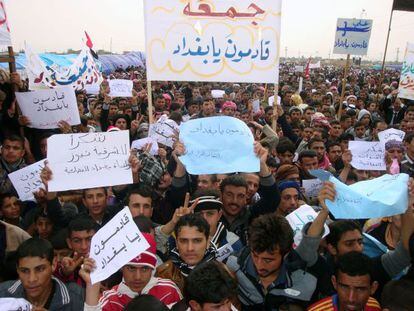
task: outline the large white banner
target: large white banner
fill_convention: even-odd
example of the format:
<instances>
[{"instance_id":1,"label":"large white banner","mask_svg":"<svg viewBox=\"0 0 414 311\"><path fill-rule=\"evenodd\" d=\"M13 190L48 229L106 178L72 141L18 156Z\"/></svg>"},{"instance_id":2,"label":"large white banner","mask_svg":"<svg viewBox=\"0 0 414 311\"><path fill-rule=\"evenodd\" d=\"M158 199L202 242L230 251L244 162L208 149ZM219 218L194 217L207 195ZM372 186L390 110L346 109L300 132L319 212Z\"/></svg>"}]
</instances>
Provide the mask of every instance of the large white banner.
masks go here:
<instances>
[{"instance_id":1,"label":"large white banner","mask_svg":"<svg viewBox=\"0 0 414 311\"><path fill-rule=\"evenodd\" d=\"M61 121L65 121L71 125L76 125L80 124L80 118L75 93L74 89L69 86L55 89L40 90L31 92L16 92L17 101L22 111L22 114L30 119L29 127L41 129L52 129L59 128L58 123Z\"/></svg>"},{"instance_id":2,"label":"large white banner","mask_svg":"<svg viewBox=\"0 0 414 311\"><path fill-rule=\"evenodd\" d=\"M43 61L28 45L25 46L26 62L26 71L29 81L29 89L34 90L52 88L67 86L71 86L76 90L82 90L86 87L101 83L103 79L98 67L88 47L84 46L81 52L74 61L71 66L64 68L57 68L54 66L50 66Z\"/></svg>"},{"instance_id":3,"label":"large white banner","mask_svg":"<svg viewBox=\"0 0 414 311\"><path fill-rule=\"evenodd\" d=\"M399 97L407 99L414 100L414 43L407 43L407 48L406 48L404 61L401 73L399 88Z\"/></svg>"},{"instance_id":4,"label":"large white banner","mask_svg":"<svg viewBox=\"0 0 414 311\"><path fill-rule=\"evenodd\" d=\"M253 2L245 0L212 0L207 2L194 0L185 1L179 0L145 0L145 7L147 76L149 80L245 82L278 83L281 12L281 0L258 0Z\"/></svg>"},{"instance_id":5,"label":"large white banner","mask_svg":"<svg viewBox=\"0 0 414 311\"><path fill-rule=\"evenodd\" d=\"M48 148L48 152L47 156L53 175L52 179L49 183L49 191L60 191L81 189L128 184L133 184L132 173L128 160L130 154L129 131L115 131L117 132L94 133L70 134L53 135L47 140Z\"/></svg>"},{"instance_id":6,"label":"large white banner","mask_svg":"<svg viewBox=\"0 0 414 311\"><path fill-rule=\"evenodd\" d=\"M337 22L335 40L333 54L367 55L369 43L373 22L372 20L354 19L347 19L339 18Z\"/></svg>"},{"instance_id":7,"label":"large white banner","mask_svg":"<svg viewBox=\"0 0 414 311\"><path fill-rule=\"evenodd\" d=\"M10 28L9 28L7 15L5 7L4 0L0 0L0 45L5 46L12 46L11 38L10 33Z\"/></svg>"}]
</instances>

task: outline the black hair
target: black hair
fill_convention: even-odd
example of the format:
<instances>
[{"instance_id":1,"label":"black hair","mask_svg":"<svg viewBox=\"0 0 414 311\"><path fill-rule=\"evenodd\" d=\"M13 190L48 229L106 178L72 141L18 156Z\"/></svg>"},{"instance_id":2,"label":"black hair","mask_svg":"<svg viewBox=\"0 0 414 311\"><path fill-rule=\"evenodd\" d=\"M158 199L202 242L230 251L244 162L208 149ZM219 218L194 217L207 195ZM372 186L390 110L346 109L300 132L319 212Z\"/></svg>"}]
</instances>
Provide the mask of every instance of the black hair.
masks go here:
<instances>
[{"instance_id":1,"label":"black hair","mask_svg":"<svg viewBox=\"0 0 414 311\"><path fill-rule=\"evenodd\" d=\"M387 308L392 311L410 311L414 305L414 280L404 278L399 280L393 280L386 284L382 292L381 300L381 304L383 308Z\"/></svg>"},{"instance_id":2,"label":"black hair","mask_svg":"<svg viewBox=\"0 0 414 311\"><path fill-rule=\"evenodd\" d=\"M177 239L182 226L183 227L185 226L192 227L196 227L198 231L204 234L207 240L208 240L210 232L209 224L207 222L202 216L195 214L188 214L180 218L175 227L174 232Z\"/></svg>"},{"instance_id":3,"label":"black hair","mask_svg":"<svg viewBox=\"0 0 414 311\"><path fill-rule=\"evenodd\" d=\"M309 148L311 148L312 145L316 142L320 142L324 144L324 143L323 139L322 139L315 137L311 139L310 139L308 143Z\"/></svg>"},{"instance_id":4,"label":"black hair","mask_svg":"<svg viewBox=\"0 0 414 311\"><path fill-rule=\"evenodd\" d=\"M153 228L153 224L151 220L148 217L141 215L133 218L134 221L137 226L141 232L146 233L151 233L151 229Z\"/></svg>"},{"instance_id":5,"label":"black hair","mask_svg":"<svg viewBox=\"0 0 414 311\"><path fill-rule=\"evenodd\" d=\"M351 116L346 114L342 115L341 114L340 122L343 122L348 119L351 119Z\"/></svg>"},{"instance_id":6,"label":"black hair","mask_svg":"<svg viewBox=\"0 0 414 311\"><path fill-rule=\"evenodd\" d=\"M282 154L289 151L290 152L293 154L294 154L296 150L296 146L289 140L284 140L280 142L279 143L276 148L276 150L278 154Z\"/></svg>"},{"instance_id":7,"label":"black hair","mask_svg":"<svg viewBox=\"0 0 414 311\"><path fill-rule=\"evenodd\" d=\"M337 146L341 147L339 142L337 141L331 141L327 143L326 148L327 152L329 152L330 148L335 147L333 146Z\"/></svg>"},{"instance_id":8,"label":"black hair","mask_svg":"<svg viewBox=\"0 0 414 311\"><path fill-rule=\"evenodd\" d=\"M16 252L16 262L18 266L19 260L28 257L38 257L46 259L52 264L53 263L54 253L52 245L49 241L39 238L30 238L22 243L18 248Z\"/></svg>"},{"instance_id":9,"label":"black hair","mask_svg":"<svg viewBox=\"0 0 414 311\"><path fill-rule=\"evenodd\" d=\"M338 277L339 272L346 274L353 277L358 276L362 276L369 275L371 279L371 282L374 282L373 277L372 262L370 258L366 255L360 252L352 251L340 256L339 256L336 263L335 272L336 277Z\"/></svg>"},{"instance_id":10,"label":"black hair","mask_svg":"<svg viewBox=\"0 0 414 311\"><path fill-rule=\"evenodd\" d=\"M3 206L5 199L15 197L19 200L17 196L14 194L10 192L5 192L7 193L0 194L0 208L3 207Z\"/></svg>"},{"instance_id":11,"label":"black hair","mask_svg":"<svg viewBox=\"0 0 414 311\"><path fill-rule=\"evenodd\" d=\"M148 294L143 294L145 295L140 295L132 299L126 306L124 310L125 311L139 311L143 310L148 311L168 311L169 309L168 307L164 305L161 301L153 296Z\"/></svg>"},{"instance_id":12,"label":"black hair","mask_svg":"<svg viewBox=\"0 0 414 311\"><path fill-rule=\"evenodd\" d=\"M78 216L69 222L67 229L68 229L68 237L71 237L72 232L77 231L95 231L95 233L98 229L98 227L95 221L89 216Z\"/></svg>"},{"instance_id":13,"label":"black hair","mask_svg":"<svg viewBox=\"0 0 414 311\"><path fill-rule=\"evenodd\" d=\"M278 249L281 255L284 256L291 251L293 243L293 231L285 217L273 214L266 214L254 219L249 228L248 232L249 244L252 251L259 253L266 252L264 251L272 252Z\"/></svg>"},{"instance_id":14,"label":"black hair","mask_svg":"<svg viewBox=\"0 0 414 311\"><path fill-rule=\"evenodd\" d=\"M66 240L68 236L68 232L67 229L62 229L51 236L50 241L52 245L55 250L60 250L69 248L67 244Z\"/></svg>"},{"instance_id":15,"label":"black hair","mask_svg":"<svg viewBox=\"0 0 414 311\"><path fill-rule=\"evenodd\" d=\"M13 134L11 135L6 136L3 140L3 145L6 140L7 140L11 142L18 142L20 143L22 148L24 148L24 145L25 141L23 137L18 135Z\"/></svg>"},{"instance_id":16,"label":"black hair","mask_svg":"<svg viewBox=\"0 0 414 311\"><path fill-rule=\"evenodd\" d=\"M107 188L105 187L99 187L95 188L89 188L82 190L82 197L85 198L86 196L86 192L94 189L103 189L106 196L107 196L108 192Z\"/></svg>"},{"instance_id":17,"label":"black hair","mask_svg":"<svg viewBox=\"0 0 414 311\"><path fill-rule=\"evenodd\" d=\"M340 142L347 141L352 141L354 140L354 136L352 134L348 133L343 133L338 137L338 141Z\"/></svg>"},{"instance_id":18,"label":"black hair","mask_svg":"<svg viewBox=\"0 0 414 311\"><path fill-rule=\"evenodd\" d=\"M317 151L311 150L304 150L300 152L298 158L298 162L302 162L302 159L305 158L313 158L318 156L316 152Z\"/></svg>"},{"instance_id":19,"label":"black hair","mask_svg":"<svg viewBox=\"0 0 414 311\"><path fill-rule=\"evenodd\" d=\"M230 185L231 186L239 187L243 187L247 189L248 187L247 183L245 179L242 175L236 174L237 175L232 175L227 177L222 181L220 185L220 189L223 194L224 191L226 186Z\"/></svg>"},{"instance_id":20,"label":"black hair","mask_svg":"<svg viewBox=\"0 0 414 311\"><path fill-rule=\"evenodd\" d=\"M192 300L201 305L201 306L206 303L219 303L224 301L224 300L233 298L237 293L237 284L236 282L222 264L214 261L209 261L198 266L191 272L186 280L184 287L184 296L187 304Z\"/></svg>"},{"instance_id":21,"label":"black hair","mask_svg":"<svg viewBox=\"0 0 414 311\"><path fill-rule=\"evenodd\" d=\"M337 220L329 225L330 233L326 236L326 240L327 244L331 244L332 246L337 247L337 245L341 238L344 233L351 231L358 230L362 235L362 230L358 222L351 220Z\"/></svg>"},{"instance_id":22,"label":"black hair","mask_svg":"<svg viewBox=\"0 0 414 311\"><path fill-rule=\"evenodd\" d=\"M361 126L365 128L365 126L361 121L357 121L354 126L354 129L358 128L356 127L361 127Z\"/></svg>"},{"instance_id":23,"label":"black hair","mask_svg":"<svg viewBox=\"0 0 414 311\"><path fill-rule=\"evenodd\" d=\"M404 143L405 142L409 144L411 143L414 137L414 133L410 133L406 135L404 139Z\"/></svg>"},{"instance_id":24,"label":"black hair","mask_svg":"<svg viewBox=\"0 0 414 311\"><path fill-rule=\"evenodd\" d=\"M125 197L125 201L124 203L125 205L129 205L129 203L131 195L135 195L133 194L139 195L145 198L151 198L152 200L152 190L148 186L141 184L133 188L129 191Z\"/></svg>"}]
</instances>

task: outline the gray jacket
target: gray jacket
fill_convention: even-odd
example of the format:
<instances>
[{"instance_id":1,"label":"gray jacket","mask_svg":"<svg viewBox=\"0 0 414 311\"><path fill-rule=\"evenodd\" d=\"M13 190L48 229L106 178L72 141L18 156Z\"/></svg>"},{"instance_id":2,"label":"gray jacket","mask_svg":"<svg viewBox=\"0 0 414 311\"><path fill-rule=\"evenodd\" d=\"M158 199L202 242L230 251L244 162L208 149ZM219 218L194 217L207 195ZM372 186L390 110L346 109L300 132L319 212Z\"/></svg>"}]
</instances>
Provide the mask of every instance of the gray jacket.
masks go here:
<instances>
[{"instance_id":1,"label":"gray jacket","mask_svg":"<svg viewBox=\"0 0 414 311\"><path fill-rule=\"evenodd\" d=\"M56 278L52 276L52 278L55 283L55 290L51 302L49 309L51 311L76 311L83 310L84 304L84 290L80 287L74 283L70 283L66 284L66 285ZM4 282L0 284L0 298L6 298L4 297L15 298L26 298L24 289L20 280L15 281L10 281Z\"/></svg>"}]
</instances>

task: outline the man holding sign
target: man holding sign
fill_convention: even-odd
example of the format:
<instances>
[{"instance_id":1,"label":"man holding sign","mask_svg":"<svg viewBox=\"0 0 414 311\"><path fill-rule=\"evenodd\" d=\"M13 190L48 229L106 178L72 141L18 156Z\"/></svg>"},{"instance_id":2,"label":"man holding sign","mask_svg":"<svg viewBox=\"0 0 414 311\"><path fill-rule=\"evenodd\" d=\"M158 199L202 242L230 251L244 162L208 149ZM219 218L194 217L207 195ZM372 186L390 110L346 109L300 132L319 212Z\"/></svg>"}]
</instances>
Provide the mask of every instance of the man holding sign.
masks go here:
<instances>
[{"instance_id":1,"label":"man holding sign","mask_svg":"<svg viewBox=\"0 0 414 311\"><path fill-rule=\"evenodd\" d=\"M104 292L100 298L100 282L92 283L91 278L91 274L96 268L96 262L91 258L85 259L80 274L87 284L86 291L85 310L90 311L96 310L111 311L122 311L127 304L135 297L146 294L154 296L166 305L172 305L180 301L182 298L181 292L171 280L158 278L153 276L157 261L156 256L156 243L153 237L149 234L142 234L150 245L148 249L128 262L122 269L123 281L109 290Z\"/></svg>"}]
</instances>

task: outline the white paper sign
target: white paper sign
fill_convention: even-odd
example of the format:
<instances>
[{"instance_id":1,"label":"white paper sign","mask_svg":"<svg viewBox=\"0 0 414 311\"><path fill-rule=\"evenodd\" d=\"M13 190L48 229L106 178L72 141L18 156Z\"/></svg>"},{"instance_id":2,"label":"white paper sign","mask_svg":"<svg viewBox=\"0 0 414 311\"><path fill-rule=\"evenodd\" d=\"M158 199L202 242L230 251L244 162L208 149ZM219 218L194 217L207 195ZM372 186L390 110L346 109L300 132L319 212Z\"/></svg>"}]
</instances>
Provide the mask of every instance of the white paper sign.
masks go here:
<instances>
[{"instance_id":1,"label":"white paper sign","mask_svg":"<svg viewBox=\"0 0 414 311\"><path fill-rule=\"evenodd\" d=\"M402 142L403 141L405 136L405 132L397 129L388 129L384 131L378 133L378 137L381 142L387 143L388 141L395 140Z\"/></svg>"},{"instance_id":2,"label":"white paper sign","mask_svg":"<svg viewBox=\"0 0 414 311\"><path fill-rule=\"evenodd\" d=\"M32 305L26 300L22 298L0 298L0 310L5 311L29 311L33 310Z\"/></svg>"},{"instance_id":3,"label":"white paper sign","mask_svg":"<svg viewBox=\"0 0 414 311\"><path fill-rule=\"evenodd\" d=\"M303 73L304 71L304 66L295 66L295 72Z\"/></svg>"},{"instance_id":4,"label":"white paper sign","mask_svg":"<svg viewBox=\"0 0 414 311\"><path fill-rule=\"evenodd\" d=\"M303 237L302 230L305 225L310 222L313 222L316 218L318 214L314 210L311 206L307 205L303 205L297 209L293 212L286 216L286 218L294 232L294 241L295 247L298 246ZM324 233L323 238L330 233L329 228L325 223L324 228Z\"/></svg>"},{"instance_id":5,"label":"white paper sign","mask_svg":"<svg viewBox=\"0 0 414 311\"><path fill-rule=\"evenodd\" d=\"M269 106L273 106L274 104L274 96L270 96L268 99ZM277 104L280 105L281 103L281 98L279 95L277 99Z\"/></svg>"},{"instance_id":6,"label":"white paper sign","mask_svg":"<svg viewBox=\"0 0 414 311\"><path fill-rule=\"evenodd\" d=\"M44 167L44 160L42 160L29 166L23 168L8 175L11 181L19 196L20 200L25 201L30 200L34 201L34 197L33 192L37 192L40 188L44 189L44 186L39 175Z\"/></svg>"},{"instance_id":7,"label":"white paper sign","mask_svg":"<svg viewBox=\"0 0 414 311\"><path fill-rule=\"evenodd\" d=\"M414 43L407 43L404 60L401 72L399 87L399 92L398 97L407 99L414 100Z\"/></svg>"},{"instance_id":8,"label":"white paper sign","mask_svg":"<svg viewBox=\"0 0 414 311\"><path fill-rule=\"evenodd\" d=\"M144 5L145 9L147 80L164 81L208 81L231 82L277 83L279 75L279 63L281 8L281 0L257 0L253 2L249 0L208 1L201 3L196 0L185 1L145 0Z\"/></svg>"},{"instance_id":9,"label":"white paper sign","mask_svg":"<svg viewBox=\"0 0 414 311\"><path fill-rule=\"evenodd\" d=\"M309 65L309 69L317 69L321 68L321 61L316 62L318 63L310 63Z\"/></svg>"},{"instance_id":10,"label":"white paper sign","mask_svg":"<svg viewBox=\"0 0 414 311\"><path fill-rule=\"evenodd\" d=\"M85 90L87 94L94 95L99 95L100 91L100 84L94 84L92 85L85 85L84 90Z\"/></svg>"},{"instance_id":11,"label":"white paper sign","mask_svg":"<svg viewBox=\"0 0 414 311\"><path fill-rule=\"evenodd\" d=\"M52 179L49 183L49 191L59 191L72 190L128 184L132 184L132 172L128 160L130 154L129 131L113 131L115 132L95 133L69 134L53 135L48 140L48 157L49 165L53 173Z\"/></svg>"},{"instance_id":12,"label":"white paper sign","mask_svg":"<svg viewBox=\"0 0 414 311\"><path fill-rule=\"evenodd\" d=\"M349 149L352 154L352 160L351 165L355 168L359 170L386 170L385 155L385 146L384 142L376 142L354 141L349 141Z\"/></svg>"},{"instance_id":13,"label":"white paper sign","mask_svg":"<svg viewBox=\"0 0 414 311\"><path fill-rule=\"evenodd\" d=\"M133 259L149 248L149 244L136 225L128 207L126 207L115 216L93 236L91 242L90 257L96 261L96 269L90 274L92 285L107 278Z\"/></svg>"},{"instance_id":14,"label":"white paper sign","mask_svg":"<svg viewBox=\"0 0 414 311\"><path fill-rule=\"evenodd\" d=\"M152 155L158 155L158 151L159 149L157 141L154 138L148 137L146 138L145 138L133 141L131 147L132 148L139 150L143 150L146 145L151 144L151 147L149 153Z\"/></svg>"},{"instance_id":15,"label":"white paper sign","mask_svg":"<svg viewBox=\"0 0 414 311\"><path fill-rule=\"evenodd\" d=\"M337 22L335 40L333 54L367 55L369 43L373 22L372 20L354 19L347 19L339 18Z\"/></svg>"},{"instance_id":16,"label":"white paper sign","mask_svg":"<svg viewBox=\"0 0 414 311\"><path fill-rule=\"evenodd\" d=\"M218 99L219 98L223 98L225 94L225 91L221 90L212 90L211 92L211 96L214 98Z\"/></svg>"},{"instance_id":17,"label":"white paper sign","mask_svg":"<svg viewBox=\"0 0 414 311\"><path fill-rule=\"evenodd\" d=\"M110 92L109 96L114 97L132 97L133 81L129 80L115 79L111 80L109 80L109 84Z\"/></svg>"},{"instance_id":18,"label":"white paper sign","mask_svg":"<svg viewBox=\"0 0 414 311\"><path fill-rule=\"evenodd\" d=\"M255 100L254 100L252 104L253 108L253 112L256 113L260 111L260 101L261 100L257 99Z\"/></svg>"},{"instance_id":19,"label":"white paper sign","mask_svg":"<svg viewBox=\"0 0 414 311\"><path fill-rule=\"evenodd\" d=\"M179 128L176 122L170 119L166 115L162 115L156 123L150 125L149 130L148 137L154 138L157 142L166 146L172 147L174 143L174 138L179 132Z\"/></svg>"},{"instance_id":20,"label":"white paper sign","mask_svg":"<svg viewBox=\"0 0 414 311\"><path fill-rule=\"evenodd\" d=\"M323 183L321 180L317 179L312 179L308 180L303 180L302 183L305 190L305 192L306 196L311 197L317 197L321 188L322 188L323 184Z\"/></svg>"},{"instance_id":21,"label":"white paper sign","mask_svg":"<svg viewBox=\"0 0 414 311\"><path fill-rule=\"evenodd\" d=\"M53 129L58 128L58 122L63 120L67 122L71 125L76 125L80 124L80 118L74 88L67 86L59 88L35 91L31 92L16 92L16 98L23 115L29 118L31 123L27 126L29 127L41 129Z\"/></svg>"}]
</instances>

